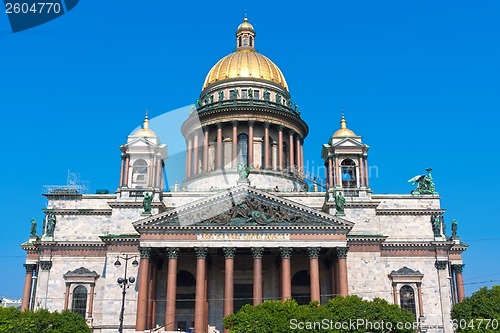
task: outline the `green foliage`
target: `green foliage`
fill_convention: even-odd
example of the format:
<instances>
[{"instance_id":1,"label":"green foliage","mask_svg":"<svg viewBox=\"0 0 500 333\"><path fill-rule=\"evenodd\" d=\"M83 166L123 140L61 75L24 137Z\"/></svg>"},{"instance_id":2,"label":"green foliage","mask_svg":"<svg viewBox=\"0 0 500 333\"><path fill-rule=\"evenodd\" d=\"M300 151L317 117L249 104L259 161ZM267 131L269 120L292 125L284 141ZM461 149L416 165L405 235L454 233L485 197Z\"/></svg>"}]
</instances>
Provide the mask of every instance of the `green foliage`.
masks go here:
<instances>
[{"instance_id":1,"label":"green foliage","mask_svg":"<svg viewBox=\"0 0 500 333\"><path fill-rule=\"evenodd\" d=\"M245 305L236 313L224 318L224 328L229 328L231 333L276 333L305 332L309 333L318 332L324 333L329 332L333 333L346 332L387 332L390 326L393 332L407 333L415 331L413 325L416 319L413 313L409 312L378 298L370 302L353 295L348 297L336 297L329 300L327 304L320 306L315 302L308 305L299 305L293 300L283 301L267 301L258 306Z\"/></svg>"},{"instance_id":2,"label":"green foliage","mask_svg":"<svg viewBox=\"0 0 500 333\"><path fill-rule=\"evenodd\" d=\"M485 287L477 291L471 296L467 298L462 302L454 305L451 312L451 315L454 327L456 327L456 332L474 332L483 333L496 332L500 331L500 286L493 286L491 290Z\"/></svg>"},{"instance_id":3,"label":"green foliage","mask_svg":"<svg viewBox=\"0 0 500 333\"><path fill-rule=\"evenodd\" d=\"M37 310L36 312L26 311L21 311L12 307L7 308L0 308L0 333L90 333L91 329L87 325L85 319L81 316L75 313L69 311L57 312L50 312L44 309Z\"/></svg>"}]
</instances>

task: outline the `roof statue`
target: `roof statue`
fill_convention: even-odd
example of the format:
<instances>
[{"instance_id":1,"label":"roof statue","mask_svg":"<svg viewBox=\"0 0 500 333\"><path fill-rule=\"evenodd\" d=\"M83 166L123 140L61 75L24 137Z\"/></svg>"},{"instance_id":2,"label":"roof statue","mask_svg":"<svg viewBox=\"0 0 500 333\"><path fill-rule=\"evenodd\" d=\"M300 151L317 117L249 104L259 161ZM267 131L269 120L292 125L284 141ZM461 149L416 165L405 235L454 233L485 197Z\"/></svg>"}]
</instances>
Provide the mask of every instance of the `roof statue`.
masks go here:
<instances>
[{"instance_id":1,"label":"roof statue","mask_svg":"<svg viewBox=\"0 0 500 333\"><path fill-rule=\"evenodd\" d=\"M408 180L413 185L417 184L417 188L411 191L411 194L415 195L426 194L437 194L431 173L432 169L431 168L427 168L426 170L428 174L418 175Z\"/></svg>"}]
</instances>

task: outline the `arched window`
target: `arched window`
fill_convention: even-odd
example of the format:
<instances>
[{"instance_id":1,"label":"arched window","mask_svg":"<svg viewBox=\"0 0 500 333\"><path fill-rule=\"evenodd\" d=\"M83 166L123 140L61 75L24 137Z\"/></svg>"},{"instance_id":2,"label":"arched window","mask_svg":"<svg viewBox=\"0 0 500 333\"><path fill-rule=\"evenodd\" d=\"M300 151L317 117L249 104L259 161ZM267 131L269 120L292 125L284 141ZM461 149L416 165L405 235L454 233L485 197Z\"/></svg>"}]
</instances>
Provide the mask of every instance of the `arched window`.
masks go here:
<instances>
[{"instance_id":1,"label":"arched window","mask_svg":"<svg viewBox=\"0 0 500 333\"><path fill-rule=\"evenodd\" d=\"M137 185L141 186L145 186L147 185L147 181L148 167L147 162L143 159L138 159L140 160L136 160L133 164L132 175L132 182Z\"/></svg>"},{"instance_id":2,"label":"arched window","mask_svg":"<svg viewBox=\"0 0 500 333\"><path fill-rule=\"evenodd\" d=\"M248 46L248 37L246 34L243 38L243 46Z\"/></svg>"},{"instance_id":3,"label":"arched window","mask_svg":"<svg viewBox=\"0 0 500 333\"><path fill-rule=\"evenodd\" d=\"M250 47L253 47L253 38L254 37L250 36Z\"/></svg>"},{"instance_id":4,"label":"arched window","mask_svg":"<svg viewBox=\"0 0 500 333\"><path fill-rule=\"evenodd\" d=\"M84 286L80 285L74 288L73 292L72 305L71 310L76 313L79 314L84 317L86 316L87 302L87 288Z\"/></svg>"},{"instance_id":5,"label":"arched window","mask_svg":"<svg viewBox=\"0 0 500 333\"><path fill-rule=\"evenodd\" d=\"M356 188L357 186L356 171L356 165L354 161L350 159L344 159L341 163L341 171L342 187L347 188Z\"/></svg>"},{"instance_id":6,"label":"arched window","mask_svg":"<svg viewBox=\"0 0 500 333\"><path fill-rule=\"evenodd\" d=\"M415 299L415 294L413 288L407 285L404 285L400 290L400 304L401 308L402 308L415 314L416 314Z\"/></svg>"},{"instance_id":7,"label":"arched window","mask_svg":"<svg viewBox=\"0 0 500 333\"><path fill-rule=\"evenodd\" d=\"M241 47L241 36L239 36L238 39L238 47Z\"/></svg>"},{"instance_id":8,"label":"arched window","mask_svg":"<svg viewBox=\"0 0 500 333\"><path fill-rule=\"evenodd\" d=\"M238 135L238 142L237 140L238 146L238 159L237 163L239 164L243 164L247 165L248 163L248 135L243 133Z\"/></svg>"},{"instance_id":9,"label":"arched window","mask_svg":"<svg viewBox=\"0 0 500 333\"><path fill-rule=\"evenodd\" d=\"M292 292L292 298L300 305L308 304L310 301L310 276L306 270L302 270L294 274L291 282Z\"/></svg>"}]
</instances>

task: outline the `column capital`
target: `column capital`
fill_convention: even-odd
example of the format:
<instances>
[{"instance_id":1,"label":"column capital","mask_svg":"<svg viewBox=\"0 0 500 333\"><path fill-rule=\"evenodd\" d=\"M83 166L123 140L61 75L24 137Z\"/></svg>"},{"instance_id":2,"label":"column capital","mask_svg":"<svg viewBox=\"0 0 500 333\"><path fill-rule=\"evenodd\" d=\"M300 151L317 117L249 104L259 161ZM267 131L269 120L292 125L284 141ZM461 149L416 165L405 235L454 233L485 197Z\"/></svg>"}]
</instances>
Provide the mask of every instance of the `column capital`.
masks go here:
<instances>
[{"instance_id":1,"label":"column capital","mask_svg":"<svg viewBox=\"0 0 500 333\"><path fill-rule=\"evenodd\" d=\"M267 129L271 128L270 127L270 122L266 122L268 121L264 122L264 127Z\"/></svg>"},{"instance_id":2,"label":"column capital","mask_svg":"<svg viewBox=\"0 0 500 333\"><path fill-rule=\"evenodd\" d=\"M232 120L231 123L233 127L237 127L239 122L237 121L239 120Z\"/></svg>"},{"instance_id":3,"label":"column capital","mask_svg":"<svg viewBox=\"0 0 500 333\"><path fill-rule=\"evenodd\" d=\"M308 247L307 249L309 257L309 258L313 259L315 258L316 260L319 256L321 249L320 247Z\"/></svg>"},{"instance_id":4,"label":"column capital","mask_svg":"<svg viewBox=\"0 0 500 333\"><path fill-rule=\"evenodd\" d=\"M208 125L204 125L200 128L202 128L203 132L207 132L209 130L209 126Z\"/></svg>"},{"instance_id":5,"label":"column capital","mask_svg":"<svg viewBox=\"0 0 500 333\"><path fill-rule=\"evenodd\" d=\"M463 264L452 264L452 268L454 272L458 273L462 273L463 271L463 269L465 265Z\"/></svg>"},{"instance_id":6,"label":"column capital","mask_svg":"<svg viewBox=\"0 0 500 333\"><path fill-rule=\"evenodd\" d=\"M251 249L253 258L255 259L259 259L263 257L264 248L262 247L252 247Z\"/></svg>"},{"instance_id":7,"label":"column capital","mask_svg":"<svg viewBox=\"0 0 500 333\"><path fill-rule=\"evenodd\" d=\"M277 128L279 132L283 132L284 127L281 125L280 124Z\"/></svg>"},{"instance_id":8,"label":"column capital","mask_svg":"<svg viewBox=\"0 0 500 333\"><path fill-rule=\"evenodd\" d=\"M23 264L24 267L26 271L26 273L30 273L34 271L36 268L36 264Z\"/></svg>"},{"instance_id":9,"label":"column capital","mask_svg":"<svg viewBox=\"0 0 500 333\"><path fill-rule=\"evenodd\" d=\"M342 259L347 259L348 247L337 247L336 250L337 258Z\"/></svg>"},{"instance_id":10,"label":"column capital","mask_svg":"<svg viewBox=\"0 0 500 333\"><path fill-rule=\"evenodd\" d=\"M167 254L169 259L177 259L180 251L181 250L177 247L170 247L172 248L167 248Z\"/></svg>"},{"instance_id":11,"label":"column capital","mask_svg":"<svg viewBox=\"0 0 500 333\"><path fill-rule=\"evenodd\" d=\"M223 125L221 122L220 122L216 123L217 130L218 129L222 129Z\"/></svg>"},{"instance_id":12,"label":"column capital","mask_svg":"<svg viewBox=\"0 0 500 333\"><path fill-rule=\"evenodd\" d=\"M293 249L292 247L280 247L279 250L281 258L290 258L292 253Z\"/></svg>"},{"instance_id":13,"label":"column capital","mask_svg":"<svg viewBox=\"0 0 500 333\"><path fill-rule=\"evenodd\" d=\"M248 122L248 126L251 127L253 127L255 125L255 121L253 120L249 120Z\"/></svg>"},{"instance_id":14,"label":"column capital","mask_svg":"<svg viewBox=\"0 0 500 333\"><path fill-rule=\"evenodd\" d=\"M40 261L39 263L40 265L40 269L43 270L50 270L52 267L52 261Z\"/></svg>"},{"instance_id":15,"label":"column capital","mask_svg":"<svg viewBox=\"0 0 500 333\"><path fill-rule=\"evenodd\" d=\"M195 250L197 259L205 259L207 255L208 251L209 250L205 247L196 247Z\"/></svg>"},{"instance_id":16,"label":"column capital","mask_svg":"<svg viewBox=\"0 0 500 333\"><path fill-rule=\"evenodd\" d=\"M448 262L449 261L443 261L437 260L435 263L435 265L436 269L441 270L445 270L447 268Z\"/></svg>"},{"instance_id":17,"label":"column capital","mask_svg":"<svg viewBox=\"0 0 500 333\"><path fill-rule=\"evenodd\" d=\"M295 135L295 131L293 129L289 129L288 132L289 136L293 136L292 137Z\"/></svg>"},{"instance_id":18,"label":"column capital","mask_svg":"<svg viewBox=\"0 0 500 333\"><path fill-rule=\"evenodd\" d=\"M140 258L143 259L149 259L152 251L153 250L149 247L141 247L139 248L140 254Z\"/></svg>"},{"instance_id":19,"label":"column capital","mask_svg":"<svg viewBox=\"0 0 500 333\"><path fill-rule=\"evenodd\" d=\"M226 259L230 259L234 258L236 252L236 248L232 247L225 247L223 248L224 256Z\"/></svg>"}]
</instances>

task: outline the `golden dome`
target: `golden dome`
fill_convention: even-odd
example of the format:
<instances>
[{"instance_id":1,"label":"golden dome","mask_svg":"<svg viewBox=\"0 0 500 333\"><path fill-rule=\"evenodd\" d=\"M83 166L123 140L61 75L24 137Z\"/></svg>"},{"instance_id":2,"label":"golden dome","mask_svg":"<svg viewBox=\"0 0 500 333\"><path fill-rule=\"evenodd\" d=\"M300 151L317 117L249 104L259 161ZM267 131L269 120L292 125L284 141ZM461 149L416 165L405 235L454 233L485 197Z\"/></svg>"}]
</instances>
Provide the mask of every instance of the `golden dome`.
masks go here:
<instances>
[{"instance_id":1,"label":"golden dome","mask_svg":"<svg viewBox=\"0 0 500 333\"><path fill-rule=\"evenodd\" d=\"M133 135L133 136L140 137L157 137L156 133L150 129L149 128L149 123L148 116L146 113L145 119L144 119L142 128L136 131Z\"/></svg>"},{"instance_id":2,"label":"golden dome","mask_svg":"<svg viewBox=\"0 0 500 333\"><path fill-rule=\"evenodd\" d=\"M341 128L334 133L333 136L334 137L356 137L357 135L351 130L346 127L346 121L344 116L343 114L340 122Z\"/></svg>"},{"instance_id":3,"label":"golden dome","mask_svg":"<svg viewBox=\"0 0 500 333\"><path fill-rule=\"evenodd\" d=\"M215 64L209 72L203 85L203 89L214 83L229 79L250 78L273 82L283 87L288 91L288 86L281 70L268 58L259 53L255 49L255 41L254 43L255 32L253 26L249 23L246 17L243 23L240 24L236 32L237 47L236 52L230 54L224 57Z\"/></svg>"}]
</instances>

